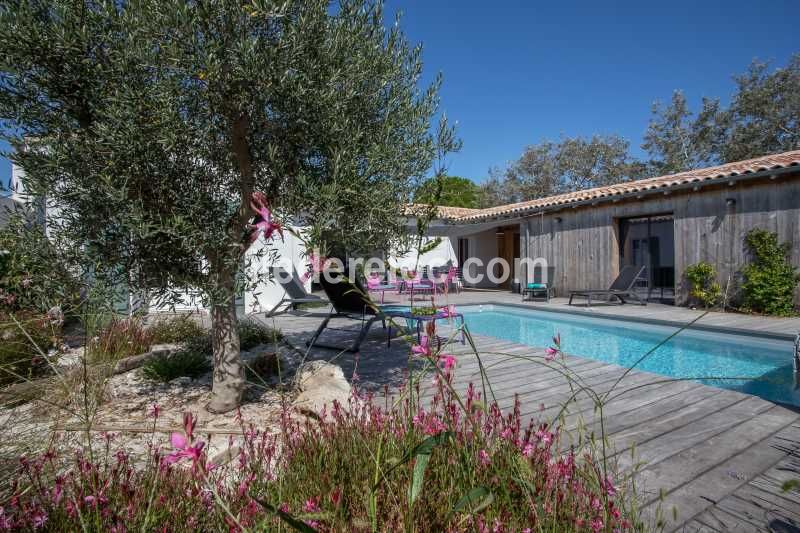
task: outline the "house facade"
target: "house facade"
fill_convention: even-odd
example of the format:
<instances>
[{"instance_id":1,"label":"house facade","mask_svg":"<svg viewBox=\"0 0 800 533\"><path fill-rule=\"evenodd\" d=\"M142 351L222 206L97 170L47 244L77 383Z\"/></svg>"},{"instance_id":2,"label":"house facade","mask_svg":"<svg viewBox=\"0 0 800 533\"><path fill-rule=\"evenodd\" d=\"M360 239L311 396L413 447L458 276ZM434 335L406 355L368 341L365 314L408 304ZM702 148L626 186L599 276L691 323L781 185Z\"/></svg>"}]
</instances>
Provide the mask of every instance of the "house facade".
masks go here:
<instances>
[{"instance_id":1,"label":"house facade","mask_svg":"<svg viewBox=\"0 0 800 533\"><path fill-rule=\"evenodd\" d=\"M793 151L719 166L559 195L516 204L495 207L447 219L443 224L448 226L456 249L468 249L459 259L471 255L504 257L508 260L541 258L555 269L555 287L557 295L567 295L570 290L608 287L623 265L638 265L646 267L641 289L649 299L684 304L689 292L683 280L686 267L701 261L709 262L716 268L719 283L732 297L738 284L741 269L750 261L744 239L749 230L760 228L777 233L779 240L790 244L790 262L800 269L800 151ZM515 276L522 282L530 276L523 267ZM800 290L795 291L795 305L800 304ZM512 288L510 283L497 288Z\"/></svg>"},{"instance_id":2,"label":"house facade","mask_svg":"<svg viewBox=\"0 0 800 533\"><path fill-rule=\"evenodd\" d=\"M734 297L741 270L749 260L744 238L751 229L760 228L777 233L779 240L791 244L791 263L800 269L800 150L681 173L601 187L485 209L438 207L437 217L429 223L422 245L438 239L438 245L420 256L414 249L404 254L391 254L386 261L389 268L409 269L450 265L462 267L466 286L486 289L517 290L521 284L532 280L532 271L525 259L553 267L555 279L549 280L558 296L567 296L572 289L607 288L625 264L646 267L638 288L647 299L681 305L687 301L688 289L683 281L686 267L701 261L712 263L718 274L718 283ZM287 233L285 241L253 244L249 266L265 274L273 264L266 254L259 254L259 246L277 247L281 266L300 275L306 271L307 253L301 240ZM244 312L266 311L285 295L281 284L266 280L240 296L240 306ZM14 167L15 199L24 204L24 173ZM180 309L202 309L201 297L189 290ZM412 211L408 219L409 232L417 230ZM508 276L503 276L501 260L511 268ZM800 288L795 293L795 305L800 305Z\"/></svg>"}]
</instances>

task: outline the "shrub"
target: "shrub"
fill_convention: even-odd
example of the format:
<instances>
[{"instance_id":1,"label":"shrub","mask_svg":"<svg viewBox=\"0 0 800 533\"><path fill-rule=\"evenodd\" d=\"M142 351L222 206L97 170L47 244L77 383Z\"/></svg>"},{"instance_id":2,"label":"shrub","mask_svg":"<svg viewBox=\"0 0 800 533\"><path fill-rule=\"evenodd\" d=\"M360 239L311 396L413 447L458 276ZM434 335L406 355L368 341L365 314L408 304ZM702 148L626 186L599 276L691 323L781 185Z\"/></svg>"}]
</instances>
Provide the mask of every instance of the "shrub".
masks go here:
<instances>
[{"instance_id":1,"label":"shrub","mask_svg":"<svg viewBox=\"0 0 800 533\"><path fill-rule=\"evenodd\" d=\"M208 331L200 324L188 316L183 315L169 318L159 319L148 328L153 338L153 342L157 344L162 343L181 344L203 336L208 335Z\"/></svg>"},{"instance_id":2,"label":"shrub","mask_svg":"<svg viewBox=\"0 0 800 533\"><path fill-rule=\"evenodd\" d=\"M13 383L32 379L43 374L49 369L45 355L50 347L56 342L59 335L59 326L50 321L46 316L40 316L27 312L19 312L12 314L0 312L0 385L4 386Z\"/></svg>"},{"instance_id":3,"label":"shrub","mask_svg":"<svg viewBox=\"0 0 800 533\"><path fill-rule=\"evenodd\" d=\"M239 321L238 329L240 340L240 348L243 350L249 350L261 344L266 344L271 343L282 338L280 331L268 327L249 320Z\"/></svg>"},{"instance_id":4,"label":"shrub","mask_svg":"<svg viewBox=\"0 0 800 533\"><path fill-rule=\"evenodd\" d=\"M626 479L607 470L589 447L578 453L565 446L558 431L539 423L522 424L519 400L510 413L503 413L496 404L484 405L479 394L470 385L462 407L441 387L429 409L408 399L388 407L362 395L346 406L336 404L321 420L299 422L288 409L280 418L280 431L261 431L252 427L242 428L244 441L238 459L210 468L202 439L194 434L194 418L185 416L183 433L174 434L171 440L176 448L167 455L155 450L155 459L138 465L122 450L93 460L81 454L69 458L74 464L65 477L60 461L68 460L53 452L20 461L20 471L5 502L3 518L11 528L31 529L44 525L52 531L72 531L91 523L91 530L159 530L163 528L198 531L299 529L310 526L319 531L381 530L450 531L604 531L642 530Z\"/></svg>"},{"instance_id":5,"label":"shrub","mask_svg":"<svg viewBox=\"0 0 800 533\"><path fill-rule=\"evenodd\" d=\"M114 316L99 333L88 341L87 346L88 357L93 362L114 362L120 359L149 351L153 343L152 333L146 329L140 318L121 318Z\"/></svg>"},{"instance_id":6,"label":"shrub","mask_svg":"<svg viewBox=\"0 0 800 533\"><path fill-rule=\"evenodd\" d=\"M694 265L690 265L685 271L685 275L690 287L690 295L702 304L706 308L713 306L718 302L722 294L721 287L716 281L716 271L711 263L701 262Z\"/></svg>"},{"instance_id":7,"label":"shrub","mask_svg":"<svg viewBox=\"0 0 800 533\"><path fill-rule=\"evenodd\" d=\"M206 353L189 350L184 349L172 354L150 360L143 367L143 372L146 377L155 381L168 382L179 377L187 377L196 378L208 372L211 368L211 361Z\"/></svg>"},{"instance_id":8,"label":"shrub","mask_svg":"<svg viewBox=\"0 0 800 533\"><path fill-rule=\"evenodd\" d=\"M790 243L779 244L777 234L756 228L750 231L745 238L746 244L753 257L753 262L743 269L744 281L742 285L743 303L746 309L767 314L784 316L792 314L794 309L793 301L795 288L800 280L800 276L788 260L790 249Z\"/></svg>"}]
</instances>

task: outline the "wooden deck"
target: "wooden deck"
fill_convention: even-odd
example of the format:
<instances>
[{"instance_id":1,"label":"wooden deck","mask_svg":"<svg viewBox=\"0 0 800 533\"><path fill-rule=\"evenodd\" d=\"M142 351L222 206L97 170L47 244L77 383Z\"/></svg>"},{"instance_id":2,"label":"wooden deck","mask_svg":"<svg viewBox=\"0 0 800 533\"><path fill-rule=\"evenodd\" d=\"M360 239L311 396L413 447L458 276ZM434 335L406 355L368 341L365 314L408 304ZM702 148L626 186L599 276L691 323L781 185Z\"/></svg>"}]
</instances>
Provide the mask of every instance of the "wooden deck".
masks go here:
<instances>
[{"instance_id":1,"label":"wooden deck","mask_svg":"<svg viewBox=\"0 0 800 533\"><path fill-rule=\"evenodd\" d=\"M567 356L568 369L598 392L625 392L604 406L604 421L619 467L628 471L641 464L636 480L645 514L653 518L659 505L668 524L667 531L800 531L800 492L783 493L780 485L787 479L800 478L800 410L783 407L753 396L686 381L665 382L665 377L634 370L616 385L626 369L590 359ZM488 337L474 336L494 394L501 407L510 407L518 394L524 417L545 420L555 415L570 395L570 386L560 374L522 357L544 357L541 350ZM402 384L408 367L408 346L398 338L387 350L384 330L375 325L356 360L353 355L315 349L309 353L309 359L335 359L349 377L355 369L361 386L378 390ZM698 322L709 327L742 329L786 338L800 331L800 319L774 319L712 312ZM572 310L617 318L644 319L686 324L701 313L668 306L650 305L646 307L614 305ZM301 348L322 319L323 308L315 312L283 315L268 320L281 329L294 344ZM455 386L463 391L469 382L481 383L477 358L466 347L456 343L447 350L458 357ZM569 434L579 425L598 430L592 401L581 395L571 407L563 425ZM468 291L449 299L456 303L519 303L519 297L507 293ZM326 332L325 342L351 342L358 323L343 320L333 326L350 330ZM525 304L566 311L566 303L556 299L548 304Z\"/></svg>"}]
</instances>

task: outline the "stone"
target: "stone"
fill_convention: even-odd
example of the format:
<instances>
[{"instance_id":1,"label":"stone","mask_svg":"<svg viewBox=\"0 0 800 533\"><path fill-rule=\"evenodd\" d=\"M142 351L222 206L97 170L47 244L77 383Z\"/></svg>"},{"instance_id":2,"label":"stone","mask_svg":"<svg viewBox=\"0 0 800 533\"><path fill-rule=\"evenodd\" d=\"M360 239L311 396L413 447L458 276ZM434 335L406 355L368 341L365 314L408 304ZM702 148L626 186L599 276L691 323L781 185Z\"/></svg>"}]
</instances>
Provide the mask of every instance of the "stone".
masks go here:
<instances>
[{"instance_id":1,"label":"stone","mask_svg":"<svg viewBox=\"0 0 800 533\"><path fill-rule=\"evenodd\" d=\"M182 376L169 381L169 385L174 386L186 386L191 384L192 380L192 378L187 376Z\"/></svg>"},{"instance_id":2,"label":"stone","mask_svg":"<svg viewBox=\"0 0 800 533\"><path fill-rule=\"evenodd\" d=\"M339 366L322 361L314 361L303 364L297 371L295 379L295 384L299 392L293 403L294 407L301 412L316 418L320 418L325 407L330 411L334 401L338 401L341 406L347 407L351 396L351 387L342 370Z\"/></svg>"}]
</instances>

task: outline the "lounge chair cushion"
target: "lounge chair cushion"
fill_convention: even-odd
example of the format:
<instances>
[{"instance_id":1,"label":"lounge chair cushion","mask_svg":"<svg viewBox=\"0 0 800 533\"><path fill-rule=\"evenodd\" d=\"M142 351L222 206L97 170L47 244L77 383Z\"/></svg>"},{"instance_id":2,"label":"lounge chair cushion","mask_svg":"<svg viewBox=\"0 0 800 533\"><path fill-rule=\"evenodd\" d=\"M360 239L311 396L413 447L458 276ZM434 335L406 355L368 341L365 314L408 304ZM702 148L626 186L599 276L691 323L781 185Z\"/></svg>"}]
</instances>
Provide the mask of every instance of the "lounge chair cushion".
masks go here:
<instances>
[{"instance_id":1,"label":"lounge chair cushion","mask_svg":"<svg viewBox=\"0 0 800 533\"><path fill-rule=\"evenodd\" d=\"M543 289L547 288L547 284L541 283L528 283L527 286L528 289Z\"/></svg>"}]
</instances>

